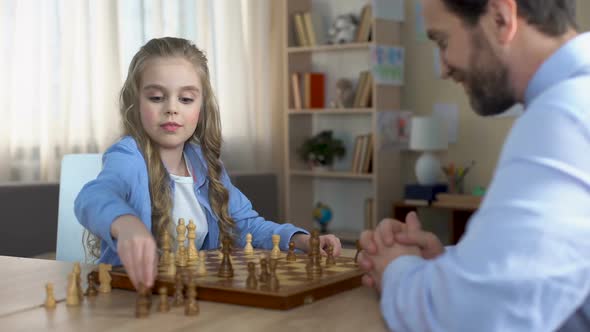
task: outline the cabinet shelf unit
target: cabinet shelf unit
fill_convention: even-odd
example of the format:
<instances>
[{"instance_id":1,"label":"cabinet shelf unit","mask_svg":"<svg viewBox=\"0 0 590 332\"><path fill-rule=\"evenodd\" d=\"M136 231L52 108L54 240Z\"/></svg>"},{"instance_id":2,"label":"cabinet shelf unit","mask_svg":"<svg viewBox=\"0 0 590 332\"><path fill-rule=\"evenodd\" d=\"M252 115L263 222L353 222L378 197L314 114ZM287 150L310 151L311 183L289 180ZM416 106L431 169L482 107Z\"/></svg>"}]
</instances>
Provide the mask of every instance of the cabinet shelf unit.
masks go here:
<instances>
[{"instance_id":1,"label":"cabinet shelf unit","mask_svg":"<svg viewBox=\"0 0 590 332\"><path fill-rule=\"evenodd\" d=\"M344 241L353 242L365 227L376 224L381 218L390 216L392 203L401 198L400 161L400 151L380 151L378 127L379 112L399 110L401 102L401 86L384 85L373 82L369 107L341 108L327 108L329 101L335 97L335 83L340 78L350 79L355 85L361 71L370 70L372 45L401 46L401 22L371 18L371 41L336 45L298 46L293 18L296 13L311 12L314 18L320 17L326 26L336 15L348 12L359 13L367 2L362 0L284 0L284 21L283 32L287 44L284 48L284 77L283 86L285 99L284 103L285 199L286 217L289 222L308 229L317 228L311 213L318 202L326 203L332 210L333 218L328 227L330 232L341 236ZM342 140L346 148L346 157L336 161L332 170L314 171L300 158L298 151L303 141L323 130L332 130L335 137ZM292 74L322 71L325 75L325 88L326 106L322 108L296 108L293 97ZM370 135L374 143L372 150L372 166L369 173L351 172L355 137L360 135ZM367 205L372 213L367 214Z\"/></svg>"}]
</instances>

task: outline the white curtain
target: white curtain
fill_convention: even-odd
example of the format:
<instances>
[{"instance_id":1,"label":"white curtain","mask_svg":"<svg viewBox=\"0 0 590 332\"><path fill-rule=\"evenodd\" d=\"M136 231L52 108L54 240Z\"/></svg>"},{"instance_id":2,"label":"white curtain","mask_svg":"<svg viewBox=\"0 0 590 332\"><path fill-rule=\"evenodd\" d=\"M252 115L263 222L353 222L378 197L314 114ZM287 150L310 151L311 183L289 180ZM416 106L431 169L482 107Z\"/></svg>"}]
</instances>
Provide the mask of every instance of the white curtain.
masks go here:
<instances>
[{"instance_id":1,"label":"white curtain","mask_svg":"<svg viewBox=\"0 0 590 332\"><path fill-rule=\"evenodd\" d=\"M59 177L59 165L63 154L103 151L120 135L117 95L132 57L142 44L155 37L174 36L191 39L208 54L213 83L220 105L225 144L223 158L228 169L243 171L278 169L276 152L271 139L280 120L280 113L272 111L279 103L270 86L280 90L275 77L276 68L270 68L269 63L277 65L280 54L270 48L279 49L270 41L272 0L102 0L0 0L0 43L3 47L0 58L3 65L0 92L0 181L56 181Z\"/></svg>"},{"instance_id":2,"label":"white curtain","mask_svg":"<svg viewBox=\"0 0 590 332\"><path fill-rule=\"evenodd\" d=\"M1 62L3 66L0 90L0 136L0 179L4 181L11 180L29 181L42 180L57 180L62 153L98 151L111 142L116 134L116 90L120 83L118 79L118 56L110 44L117 38L116 29L110 22L116 13L113 1L63 1L5 0L1 2L2 24L0 31L0 43L3 47Z\"/></svg>"}]
</instances>

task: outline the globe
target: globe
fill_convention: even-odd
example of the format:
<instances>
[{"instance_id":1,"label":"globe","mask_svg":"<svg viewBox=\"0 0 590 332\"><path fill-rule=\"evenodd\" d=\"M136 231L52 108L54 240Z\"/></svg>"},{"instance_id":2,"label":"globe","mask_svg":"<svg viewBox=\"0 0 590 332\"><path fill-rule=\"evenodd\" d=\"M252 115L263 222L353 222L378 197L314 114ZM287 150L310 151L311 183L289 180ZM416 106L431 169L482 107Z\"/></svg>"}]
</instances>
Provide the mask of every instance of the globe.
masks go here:
<instances>
[{"instance_id":1,"label":"globe","mask_svg":"<svg viewBox=\"0 0 590 332\"><path fill-rule=\"evenodd\" d=\"M327 226L330 221L331 221L332 217L332 211L329 206L326 205L320 202L318 202L313 210L312 214L315 221L319 224L321 229L321 233L327 233Z\"/></svg>"}]
</instances>

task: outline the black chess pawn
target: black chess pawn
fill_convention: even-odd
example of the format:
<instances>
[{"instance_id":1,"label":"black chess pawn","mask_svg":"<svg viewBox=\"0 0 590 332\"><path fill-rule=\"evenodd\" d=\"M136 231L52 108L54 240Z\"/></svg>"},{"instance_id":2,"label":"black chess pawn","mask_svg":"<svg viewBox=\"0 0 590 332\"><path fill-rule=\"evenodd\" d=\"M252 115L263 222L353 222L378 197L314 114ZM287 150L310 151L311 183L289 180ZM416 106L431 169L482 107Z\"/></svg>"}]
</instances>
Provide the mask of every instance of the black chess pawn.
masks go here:
<instances>
[{"instance_id":1,"label":"black chess pawn","mask_svg":"<svg viewBox=\"0 0 590 332\"><path fill-rule=\"evenodd\" d=\"M271 291L275 292L279 290L279 282L276 270L277 268L278 261L275 259L271 259L270 264L270 272L269 287Z\"/></svg>"},{"instance_id":2,"label":"black chess pawn","mask_svg":"<svg viewBox=\"0 0 590 332\"><path fill-rule=\"evenodd\" d=\"M259 277L259 281L262 283L267 283L270 276L269 275L267 261L267 259L266 258L262 258L260 262L261 266L260 276Z\"/></svg>"},{"instance_id":3,"label":"black chess pawn","mask_svg":"<svg viewBox=\"0 0 590 332\"><path fill-rule=\"evenodd\" d=\"M231 245L230 241L231 241L228 237L224 237L222 241L223 241L223 246L222 253L223 255L218 274L219 277L226 278L233 278L233 269L230 258L231 252Z\"/></svg>"},{"instance_id":4,"label":"black chess pawn","mask_svg":"<svg viewBox=\"0 0 590 332\"><path fill-rule=\"evenodd\" d=\"M289 244L289 248L286 259L288 261L296 261L296 255L294 251L295 249L295 243L292 241L290 241Z\"/></svg>"},{"instance_id":5,"label":"black chess pawn","mask_svg":"<svg viewBox=\"0 0 590 332\"><path fill-rule=\"evenodd\" d=\"M255 263L250 261L247 265L248 272L248 276L246 282L246 284L247 288L252 289L256 289L257 287L258 282L256 276L256 271Z\"/></svg>"},{"instance_id":6,"label":"black chess pawn","mask_svg":"<svg viewBox=\"0 0 590 332\"><path fill-rule=\"evenodd\" d=\"M87 275L88 287L86 292L86 296L91 297L93 297L97 295L98 291L96 287L96 278L92 272Z\"/></svg>"}]
</instances>

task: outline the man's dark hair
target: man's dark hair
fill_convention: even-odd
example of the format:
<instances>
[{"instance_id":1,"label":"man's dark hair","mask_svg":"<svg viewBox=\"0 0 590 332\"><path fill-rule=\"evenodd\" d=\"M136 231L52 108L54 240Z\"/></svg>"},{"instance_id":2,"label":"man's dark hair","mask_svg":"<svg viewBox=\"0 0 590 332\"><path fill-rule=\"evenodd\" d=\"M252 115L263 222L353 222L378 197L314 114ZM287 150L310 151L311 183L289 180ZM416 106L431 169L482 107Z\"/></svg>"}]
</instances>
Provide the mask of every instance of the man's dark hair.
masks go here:
<instances>
[{"instance_id":1,"label":"man's dark hair","mask_svg":"<svg viewBox=\"0 0 590 332\"><path fill-rule=\"evenodd\" d=\"M518 15L523 18L530 24L534 26L541 32L547 35L556 37L565 33L570 27L577 30L576 17L576 5L575 0L516 0ZM461 18L466 25L474 26L478 23L481 16L485 14L490 0L442 0L447 9Z\"/></svg>"}]
</instances>

